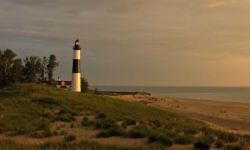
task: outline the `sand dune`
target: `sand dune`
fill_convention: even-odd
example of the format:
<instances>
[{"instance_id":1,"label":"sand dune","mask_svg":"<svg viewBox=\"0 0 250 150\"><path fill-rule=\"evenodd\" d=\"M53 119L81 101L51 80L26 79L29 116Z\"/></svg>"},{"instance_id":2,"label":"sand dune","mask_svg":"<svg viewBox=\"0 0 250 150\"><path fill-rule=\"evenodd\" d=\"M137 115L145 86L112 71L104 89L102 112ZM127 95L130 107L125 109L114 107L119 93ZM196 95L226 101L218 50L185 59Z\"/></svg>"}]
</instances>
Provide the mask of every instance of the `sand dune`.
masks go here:
<instances>
[{"instance_id":1,"label":"sand dune","mask_svg":"<svg viewBox=\"0 0 250 150\"><path fill-rule=\"evenodd\" d=\"M126 95L122 96L114 96L117 98L130 101L137 101L149 105L158 107L174 112L178 113L178 114L190 117L207 122L213 127L228 130L235 132L244 133L250 133L250 103L232 102L219 101L201 100L196 100L179 98L163 97L146 96L140 95Z\"/></svg>"}]
</instances>

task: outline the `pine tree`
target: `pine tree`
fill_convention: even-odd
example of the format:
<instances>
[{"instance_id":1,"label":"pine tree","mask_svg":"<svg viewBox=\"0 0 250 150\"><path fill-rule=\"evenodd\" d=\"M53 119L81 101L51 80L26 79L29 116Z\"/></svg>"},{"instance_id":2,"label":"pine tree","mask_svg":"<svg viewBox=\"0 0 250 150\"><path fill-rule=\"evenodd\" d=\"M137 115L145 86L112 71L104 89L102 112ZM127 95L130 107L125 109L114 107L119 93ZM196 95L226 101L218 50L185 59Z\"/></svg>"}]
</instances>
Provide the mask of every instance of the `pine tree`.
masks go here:
<instances>
[{"instance_id":1,"label":"pine tree","mask_svg":"<svg viewBox=\"0 0 250 150\"><path fill-rule=\"evenodd\" d=\"M39 81L43 83L46 82L47 78L46 79L47 65L48 61L46 57L44 56L41 63L41 67Z\"/></svg>"},{"instance_id":2,"label":"pine tree","mask_svg":"<svg viewBox=\"0 0 250 150\"><path fill-rule=\"evenodd\" d=\"M11 74L12 78L11 76L13 82L15 83L16 82L22 82L24 80L23 75L24 67L22 63L22 60L20 59L15 59L11 68Z\"/></svg>"},{"instance_id":3,"label":"pine tree","mask_svg":"<svg viewBox=\"0 0 250 150\"><path fill-rule=\"evenodd\" d=\"M87 92L89 88L89 84L86 78L82 77L81 78L81 92L86 93Z\"/></svg>"},{"instance_id":4,"label":"pine tree","mask_svg":"<svg viewBox=\"0 0 250 150\"><path fill-rule=\"evenodd\" d=\"M8 49L4 51L0 50L0 86L6 86L12 83L11 76L11 68L14 61L14 59L17 55L11 50Z\"/></svg>"},{"instance_id":5,"label":"pine tree","mask_svg":"<svg viewBox=\"0 0 250 150\"><path fill-rule=\"evenodd\" d=\"M31 57L26 57L24 60L25 63L24 70L25 81L28 82L37 82L38 80L38 75L40 74L41 70L41 59L39 57L35 56L29 56Z\"/></svg>"},{"instance_id":6,"label":"pine tree","mask_svg":"<svg viewBox=\"0 0 250 150\"><path fill-rule=\"evenodd\" d=\"M52 54L52 55L49 56L49 61L48 62L47 69L48 73L47 71L48 75L48 82L51 86L52 85L54 80L53 79L53 73L56 68L59 64L57 61L56 56Z\"/></svg>"}]
</instances>

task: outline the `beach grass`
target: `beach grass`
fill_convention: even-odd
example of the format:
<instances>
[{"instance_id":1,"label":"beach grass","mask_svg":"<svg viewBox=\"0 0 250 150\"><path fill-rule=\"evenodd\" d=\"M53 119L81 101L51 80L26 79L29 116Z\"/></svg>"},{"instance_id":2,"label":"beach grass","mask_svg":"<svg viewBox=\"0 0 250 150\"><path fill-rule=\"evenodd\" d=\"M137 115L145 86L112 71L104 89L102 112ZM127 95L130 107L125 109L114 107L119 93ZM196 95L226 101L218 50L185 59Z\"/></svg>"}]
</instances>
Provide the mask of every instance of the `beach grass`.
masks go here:
<instances>
[{"instance_id":1,"label":"beach grass","mask_svg":"<svg viewBox=\"0 0 250 150\"><path fill-rule=\"evenodd\" d=\"M0 142L0 149L3 150L162 150L166 149L162 146L160 145L153 145L142 147L125 147L121 146L104 144L100 144L96 142L88 141L82 141L78 143L49 143L38 145L33 145L17 144L11 141L2 141L4 142Z\"/></svg>"},{"instance_id":2,"label":"beach grass","mask_svg":"<svg viewBox=\"0 0 250 150\"><path fill-rule=\"evenodd\" d=\"M149 146L153 144L160 145L164 147L168 147L174 144L193 144L198 147L203 144L209 144L209 147L216 142L201 137L211 137L214 139L220 138L225 143L238 143L239 139L250 140L246 137L212 129L203 122L179 116L173 113L150 106L134 102L129 102L112 98L107 96L99 95L92 93L76 93L44 85L32 84L18 84L11 87L0 89L0 134L14 137L20 135L32 138L46 138L59 136L61 131L51 127L56 122L70 123L73 129L77 121L76 117L82 117L77 128L82 129L84 128L92 130L97 130L96 138L118 137L131 139L146 138L145 146ZM24 145L20 144L15 144L15 141L10 142L2 141L0 145L0 149L7 150L40 149L46 150L55 149L61 149L61 145L65 149L79 149L83 148L93 150L98 148L102 150L111 149L129 149L124 147L106 145L99 144L95 142L79 142L77 138L74 134L69 134L65 133L64 138L60 143L40 144L36 145L28 144ZM129 148L130 149L145 149L145 147ZM161 149L162 147L156 146L155 149ZM70 132L71 128L64 132Z\"/></svg>"}]
</instances>

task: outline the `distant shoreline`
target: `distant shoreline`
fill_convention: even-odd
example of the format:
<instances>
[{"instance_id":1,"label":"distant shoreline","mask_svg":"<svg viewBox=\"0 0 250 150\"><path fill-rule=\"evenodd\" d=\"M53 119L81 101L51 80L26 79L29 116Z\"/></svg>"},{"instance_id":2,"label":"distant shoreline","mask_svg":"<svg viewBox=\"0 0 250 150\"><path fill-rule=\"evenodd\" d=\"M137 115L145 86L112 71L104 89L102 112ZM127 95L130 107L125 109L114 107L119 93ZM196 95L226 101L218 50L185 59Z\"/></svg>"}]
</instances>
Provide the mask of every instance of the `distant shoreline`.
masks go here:
<instances>
[{"instance_id":1,"label":"distant shoreline","mask_svg":"<svg viewBox=\"0 0 250 150\"><path fill-rule=\"evenodd\" d=\"M250 87L149 87L131 86L97 86L94 88L96 88L101 91L108 91L112 92L112 91L117 93L120 92L124 93L128 92L130 94L134 93L137 91L140 93L150 93L150 94L155 96L181 98L196 100L206 100L221 101L242 102L249 102L250 104Z\"/></svg>"},{"instance_id":2,"label":"distant shoreline","mask_svg":"<svg viewBox=\"0 0 250 150\"><path fill-rule=\"evenodd\" d=\"M151 93L145 92L139 92L137 91L133 92L129 92L123 91L125 92L119 91L101 91L97 90L96 92L97 94L106 95L112 96L127 95L144 95L151 96Z\"/></svg>"}]
</instances>

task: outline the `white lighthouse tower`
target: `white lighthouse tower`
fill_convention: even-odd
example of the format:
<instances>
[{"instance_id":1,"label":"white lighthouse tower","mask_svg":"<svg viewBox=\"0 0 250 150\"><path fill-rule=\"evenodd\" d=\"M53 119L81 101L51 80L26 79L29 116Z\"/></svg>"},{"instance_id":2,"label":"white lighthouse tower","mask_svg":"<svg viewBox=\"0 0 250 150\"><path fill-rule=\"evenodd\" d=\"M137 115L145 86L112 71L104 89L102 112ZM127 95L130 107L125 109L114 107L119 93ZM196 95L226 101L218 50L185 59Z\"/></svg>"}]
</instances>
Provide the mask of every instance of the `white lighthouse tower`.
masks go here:
<instances>
[{"instance_id":1,"label":"white lighthouse tower","mask_svg":"<svg viewBox=\"0 0 250 150\"><path fill-rule=\"evenodd\" d=\"M71 90L74 92L81 92L81 70L80 66L81 50L80 43L78 39L75 42L73 49L73 58L72 75L72 85Z\"/></svg>"}]
</instances>

